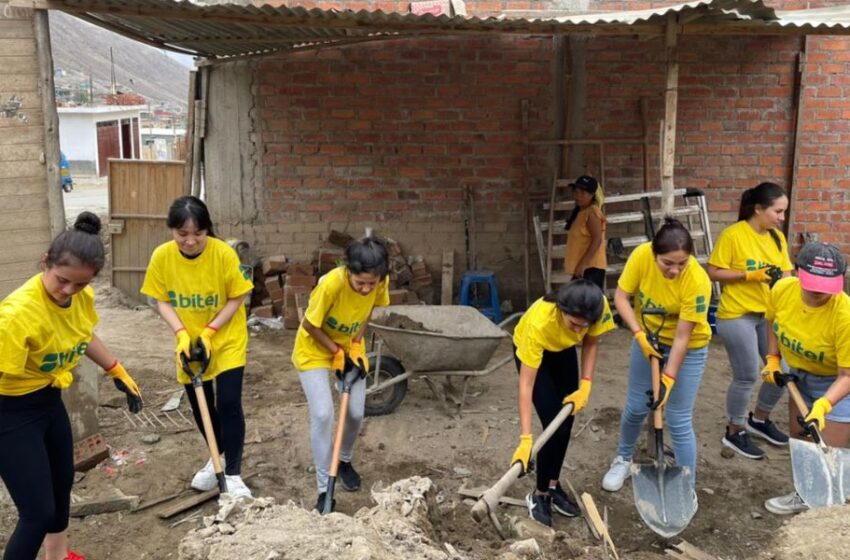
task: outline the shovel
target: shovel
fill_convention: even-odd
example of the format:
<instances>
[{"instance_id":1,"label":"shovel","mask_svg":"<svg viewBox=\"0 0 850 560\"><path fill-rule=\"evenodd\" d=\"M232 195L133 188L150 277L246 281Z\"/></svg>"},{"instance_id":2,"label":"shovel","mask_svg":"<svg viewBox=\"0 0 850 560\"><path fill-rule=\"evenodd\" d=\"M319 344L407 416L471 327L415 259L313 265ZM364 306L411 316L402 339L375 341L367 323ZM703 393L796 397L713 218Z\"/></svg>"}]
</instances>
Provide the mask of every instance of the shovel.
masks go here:
<instances>
[{"instance_id":1,"label":"shovel","mask_svg":"<svg viewBox=\"0 0 850 560\"><path fill-rule=\"evenodd\" d=\"M209 413L208 406L203 388L203 382L202 377L209 364L204 348L199 345L192 347L190 360L184 354L180 355L182 366L185 373L190 376L200 412L206 440L208 445L220 493L223 494L227 492L225 475L222 468L218 446ZM197 373L193 372L191 362L199 362L200 366Z\"/></svg>"},{"instance_id":2,"label":"shovel","mask_svg":"<svg viewBox=\"0 0 850 560\"><path fill-rule=\"evenodd\" d=\"M473 506L471 512L476 522L481 522L485 517L489 518L500 537L507 538L497 518L496 513L500 499L507 491L522 475L522 465L517 461L508 470L494 485L487 490ZM563 423L572 413L574 407L571 402L562 407L559 413L534 442L530 459L534 459L540 450Z\"/></svg>"},{"instance_id":3,"label":"shovel","mask_svg":"<svg viewBox=\"0 0 850 560\"><path fill-rule=\"evenodd\" d=\"M690 468L682 466L668 466L665 460L663 438L663 412L660 406L653 411L653 422L656 450L654 463L646 464L633 464L631 468L633 490L636 508L645 524L658 534L666 538L673 537L686 528L697 510L697 500L693 484ZM653 401L657 400L660 393L660 362L654 355L650 360L652 379ZM664 309L645 310L644 315L650 314L665 315ZM657 340L657 335L664 322L651 337L651 340Z\"/></svg>"},{"instance_id":4,"label":"shovel","mask_svg":"<svg viewBox=\"0 0 850 560\"><path fill-rule=\"evenodd\" d=\"M348 362L347 372L343 373L338 371L337 376L342 382L342 387L337 424L334 438L331 462L329 466L329 476L325 499L321 513L323 515L333 512L335 484L338 472L342 444L351 389L354 383L365 376L364 370L358 365Z\"/></svg>"},{"instance_id":5,"label":"shovel","mask_svg":"<svg viewBox=\"0 0 850 560\"><path fill-rule=\"evenodd\" d=\"M799 495L810 508L818 508L845 504L850 490L850 450L835 448L826 445L816 425L810 424L807 429L813 433L814 443L794 438L790 438L790 446L794 486ZM787 382L788 393L804 419L810 413L794 381Z\"/></svg>"}]
</instances>

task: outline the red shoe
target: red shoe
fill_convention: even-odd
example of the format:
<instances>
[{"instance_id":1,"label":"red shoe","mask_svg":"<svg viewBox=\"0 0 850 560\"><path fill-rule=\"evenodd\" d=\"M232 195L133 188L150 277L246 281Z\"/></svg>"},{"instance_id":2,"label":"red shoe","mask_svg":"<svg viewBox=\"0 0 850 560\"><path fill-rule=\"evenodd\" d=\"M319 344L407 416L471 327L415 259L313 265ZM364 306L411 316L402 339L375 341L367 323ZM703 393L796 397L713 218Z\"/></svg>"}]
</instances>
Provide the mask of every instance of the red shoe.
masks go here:
<instances>
[{"instance_id":1,"label":"red shoe","mask_svg":"<svg viewBox=\"0 0 850 560\"><path fill-rule=\"evenodd\" d=\"M85 560L85 558L81 555L72 550L68 549L67 554L67 555L64 560Z\"/></svg>"}]
</instances>

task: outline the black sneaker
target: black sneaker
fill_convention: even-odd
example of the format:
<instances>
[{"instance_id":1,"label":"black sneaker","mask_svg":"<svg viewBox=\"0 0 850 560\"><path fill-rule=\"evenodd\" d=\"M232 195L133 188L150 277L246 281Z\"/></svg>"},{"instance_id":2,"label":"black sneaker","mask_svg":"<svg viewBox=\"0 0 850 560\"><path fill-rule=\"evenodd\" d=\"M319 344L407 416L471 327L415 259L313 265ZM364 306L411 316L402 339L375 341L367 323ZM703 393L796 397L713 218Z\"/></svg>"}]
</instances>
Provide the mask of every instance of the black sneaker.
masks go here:
<instances>
[{"instance_id":1,"label":"black sneaker","mask_svg":"<svg viewBox=\"0 0 850 560\"><path fill-rule=\"evenodd\" d=\"M552 499L550 494L538 495L534 490L526 496L526 504L528 508L530 518L548 527L552 526L552 518L551 507Z\"/></svg>"},{"instance_id":2,"label":"black sneaker","mask_svg":"<svg viewBox=\"0 0 850 560\"><path fill-rule=\"evenodd\" d=\"M317 502L316 503L315 510L319 512L320 514L323 513L325 500L326 500L326 492L321 492L318 496ZM336 501L334 498L332 501L331 509L332 513L335 509Z\"/></svg>"},{"instance_id":3,"label":"black sneaker","mask_svg":"<svg viewBox=\"0 0 850 560\"><path fill-rule=\"evenodd\" d=\"M722 440L722 444L743 456L750 459L763 459L765 452L753 444L746 430L741 430L734 434L729 434L728 429Z\"/></svg>"},{"instance_id":4,"label":"black sneaker","mask_svg":"<svg viewBox=\"0 0 850 560\"><path fill-rule=\"evenodd\" d=\"M351 492L358 491L361 486L361 477L355 470L350 462L346 462L340 461L338 476L344 490Z\"/></svg>"},{"instance_id":5,"label":"black sneaker","mask_svg":"<svg viewBox=\"0 0 850 560\"><path fill-rule=\"evenodd\" d=\"M762 422L754 418L752 413L750 413L745 428L751 434L761 438L776 446L787 446L789 442L789 436L778 429L774 423L768 419Z\"/></svg>"},{"instance_id":6,"label":"black sneaker","mask_svg":"<svg viewBox=\"0 0 850 560\"><path fill-rule=\"evenodd\" d=\"M551 499L552 506L555 511L567 517L575 517L580 514L580 510L578 506L558 483L557 487L550 488L548 493Z\"/></svg>"}]
</instances>

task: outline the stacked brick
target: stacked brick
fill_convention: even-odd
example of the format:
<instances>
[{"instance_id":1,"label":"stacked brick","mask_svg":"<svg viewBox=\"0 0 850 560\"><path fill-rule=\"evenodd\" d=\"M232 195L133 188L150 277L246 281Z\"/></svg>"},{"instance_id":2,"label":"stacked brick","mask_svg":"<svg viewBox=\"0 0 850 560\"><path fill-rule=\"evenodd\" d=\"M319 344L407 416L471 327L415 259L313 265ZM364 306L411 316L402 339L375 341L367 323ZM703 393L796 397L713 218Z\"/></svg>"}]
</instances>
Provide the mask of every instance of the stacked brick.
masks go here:
<instances>
[{"instance_id":1,"label":"stacked brick","mask_svg":"<svg viewBox=\"0 0 850 560\"><path fill-rule=\"evenodd\" d=\"M317 278L312 263L291 263L288 268L283 287L284 305L283 319L284 329L297 329L300 323L300 318L298 313L299 301L302 302L302 307L306 308L306 303L310 293L317 283Z\"/></svg>"}]
</instances>

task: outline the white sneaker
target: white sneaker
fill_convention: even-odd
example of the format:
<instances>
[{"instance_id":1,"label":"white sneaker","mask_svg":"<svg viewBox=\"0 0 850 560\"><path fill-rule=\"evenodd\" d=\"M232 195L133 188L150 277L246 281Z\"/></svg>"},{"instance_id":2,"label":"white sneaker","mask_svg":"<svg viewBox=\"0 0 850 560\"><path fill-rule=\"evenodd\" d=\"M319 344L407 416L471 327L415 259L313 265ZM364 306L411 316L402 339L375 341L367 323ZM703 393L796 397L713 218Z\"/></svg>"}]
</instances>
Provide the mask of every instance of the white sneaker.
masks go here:
<instances>
[{"instance_id":1,"label":"white sneaker","mask_svg":"<svg viewBox=\"0 0 850 560\"><path fill-rule=\"evenodd\" d=\"M240 475L226 475L225 477L227 489L227 494L234 498L251 498L253 497L250 489L245 484Z\"/></svg>"},{"instance_id":2,"label":"white sneaker","mask_svg":"<svg viewBox=\"0 0 850 560\"><path fill-rule=\"evenodd\" d=\"M191 487L196 490L203 491L207 491L215 489L218 485L217 480L211 458L206 463L194 476L191 482ZM225 460L222 454L221 459L222 470L225 468Z\"/></svg>"},{"instance_id":3,"label":"white sneaker","mask_svg":"<svg viewBox=\"0 0 850 560\"><path fill-rule=\"evenodd\" d=\"M789 515L807 511L809 508L802 499L797 492L793 492L787 495L776 497L767 500L764 505L769 512L779 515Z\"/></svg>"},{"instance_id":4,"label":"white sneaker","mask_svg":"<svg viewBox=\"0 0 850 560\"><path fill-rule=\"evenodd\" d=\"M624 484L625 480L630 476L630 468L633 461L627 460L618 455L612 462L608 471L605 475L602 482L602 488L607 491L611 492L615 492L620 490Z\"/></svg>"}]
</instances>

